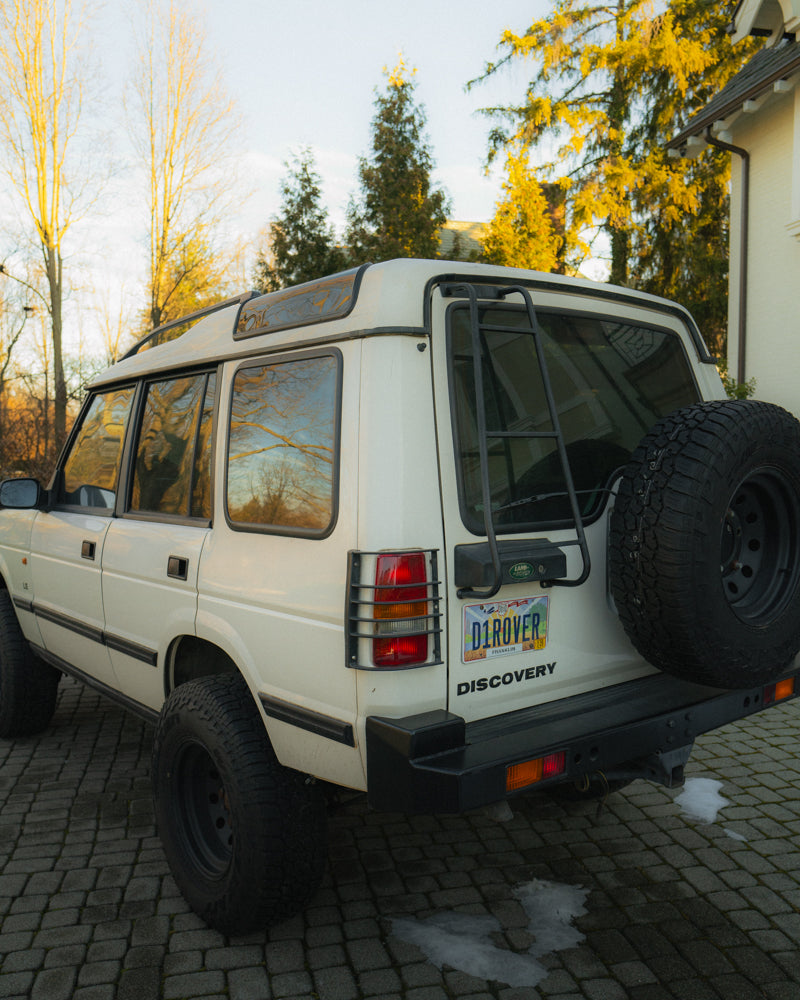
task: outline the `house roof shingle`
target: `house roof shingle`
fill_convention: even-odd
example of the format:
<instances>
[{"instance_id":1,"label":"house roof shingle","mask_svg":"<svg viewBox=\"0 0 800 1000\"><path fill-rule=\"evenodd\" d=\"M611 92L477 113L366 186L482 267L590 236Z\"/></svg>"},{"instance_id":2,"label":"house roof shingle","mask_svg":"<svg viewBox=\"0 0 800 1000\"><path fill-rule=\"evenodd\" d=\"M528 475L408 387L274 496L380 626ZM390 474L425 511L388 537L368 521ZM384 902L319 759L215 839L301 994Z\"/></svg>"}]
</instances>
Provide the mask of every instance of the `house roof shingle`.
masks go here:
<instances>
[{"instance_id":1,"label":"house roof shingle","mask_svg":"<svg viewBox=\"0 0 800 1000\"><path fill-rule=\"evenodd\" d=\"M732 113L741 110L744 101L755 99L780 80L788 78L800 69L800 42L790 41L776 47L762 49L751 59L705 107L691 118L684 129L667 143L667 149L681 149L690 137L700 135L716 121L723 120Z\"/></svg>"}]
</instances>

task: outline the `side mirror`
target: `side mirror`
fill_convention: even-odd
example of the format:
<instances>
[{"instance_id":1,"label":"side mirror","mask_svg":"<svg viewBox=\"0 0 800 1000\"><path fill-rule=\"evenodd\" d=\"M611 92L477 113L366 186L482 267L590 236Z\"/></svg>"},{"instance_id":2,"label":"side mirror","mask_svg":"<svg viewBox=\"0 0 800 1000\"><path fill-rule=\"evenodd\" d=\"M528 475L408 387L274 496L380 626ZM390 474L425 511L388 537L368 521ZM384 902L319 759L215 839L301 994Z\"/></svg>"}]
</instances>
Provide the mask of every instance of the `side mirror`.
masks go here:
<instances>
[{"instance_id":1,"label":"side mirror","mask_svg":"<svg viewBox=\"0 0 800 1000\"><path fill-rule=\"evenodd\" d=\"M13 509L31 509L39 507L43 499L43 492L37 480L31 478L8 479L0 483L0 506Z\"/></svg>"}]
</instances>

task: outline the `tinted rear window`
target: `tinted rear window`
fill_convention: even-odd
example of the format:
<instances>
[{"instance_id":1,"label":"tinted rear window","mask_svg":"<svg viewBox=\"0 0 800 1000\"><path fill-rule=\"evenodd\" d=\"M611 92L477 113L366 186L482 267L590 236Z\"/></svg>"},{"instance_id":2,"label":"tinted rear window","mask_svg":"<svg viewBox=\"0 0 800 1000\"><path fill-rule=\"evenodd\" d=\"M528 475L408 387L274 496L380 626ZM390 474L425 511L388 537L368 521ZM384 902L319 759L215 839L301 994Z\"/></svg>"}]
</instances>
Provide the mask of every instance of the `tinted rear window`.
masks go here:
<instances>
[{"instance_id":1,"label":"tinted rear window","mask_svg":"<svg viewBox=\"0 0 800 1000\"><path fill-rule=\"evenodd\" d=\"M679 407L698 401L699 396L680 338L673 332L590 316L540 311L539 315L543 352L582 515L587 522L600 514L607 496L607 488L646 432L661 417ZM533 336L524 310L508 306L483 308L480 323L506 329L482 331L483 382L493 521L500 532L543 528L572 522L565 480L554 439L522 435L553 431ZM449 348L451 391L455 420L455 448L463 519L470 530L483 534L484 520L477 428L473 357L468 308L456 305L449 311Z\"/></svg>"}]
</instances>

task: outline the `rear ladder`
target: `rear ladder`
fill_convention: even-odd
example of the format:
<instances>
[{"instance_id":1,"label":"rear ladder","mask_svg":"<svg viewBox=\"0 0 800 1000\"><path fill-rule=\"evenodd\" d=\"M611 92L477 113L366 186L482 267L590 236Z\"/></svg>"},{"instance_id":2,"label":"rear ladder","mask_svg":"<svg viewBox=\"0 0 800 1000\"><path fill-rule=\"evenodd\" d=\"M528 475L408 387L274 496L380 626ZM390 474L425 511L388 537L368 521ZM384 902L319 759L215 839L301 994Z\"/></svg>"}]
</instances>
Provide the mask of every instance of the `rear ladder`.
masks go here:
<instances>
[{"instance_id":1,"label":"rear ladder","mask_svg":"<svg viewBox=\"0 0 800 1000\"><path fill-rule=\"evenodd\" d=\"M492 598L500 589L503 574L492 512L488 455L490 439L551 439L555 442L564 477L576 538L557 543L559 547L578 546L582 559L582 571L576 578L557 578L541 581L541 586L578 586L586 581L590 572L590 557L575 489L542 344L542 334L529 291L521 285L501 286L479 286L484 299L503 299L512 294L519 294L524 301L553 431L509 431L488 429L483 384L483 336L487 333L521 333L520 327L481 323L478 289L470 283L452 283L442 286L443 297L469 298L470 323L476 405L476 418L484 524L495 578L489 589L461 588L456 595L460 598Z\"/></svg>"}]
</instances>

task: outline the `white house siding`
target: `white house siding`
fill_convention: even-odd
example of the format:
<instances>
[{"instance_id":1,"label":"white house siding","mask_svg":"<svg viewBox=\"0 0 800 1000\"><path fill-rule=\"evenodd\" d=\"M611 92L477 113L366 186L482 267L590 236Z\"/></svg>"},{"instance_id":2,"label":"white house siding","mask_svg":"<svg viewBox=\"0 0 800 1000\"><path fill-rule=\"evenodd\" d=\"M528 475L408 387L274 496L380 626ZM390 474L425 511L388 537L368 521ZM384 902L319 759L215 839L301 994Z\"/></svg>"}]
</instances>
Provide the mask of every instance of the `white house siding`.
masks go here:
<instances>
[{"instance_id":1,"label":"white house siding","mask_svg":"<svg viewBox=\"0 0 800 1000\"><path fill-rule=\"evenodd\" d=\"M797 306L797 295L800 288L800 241L785 228L797 220L793 216L793 186L796 201L800 184L800 164L793 167L796 106L800 118L800 93L772 95L768 103L755 114L741 114L731 131L733 143L750 151L749 261L745 377L757 379L756 397L781 404L800 417L800 311ZM741 159L734 154L732 187L730 296L729 307L729 372L736 374L739 355L738 332L738 282L740 262L740 227Z\"/></svg>"}]
</instances>

